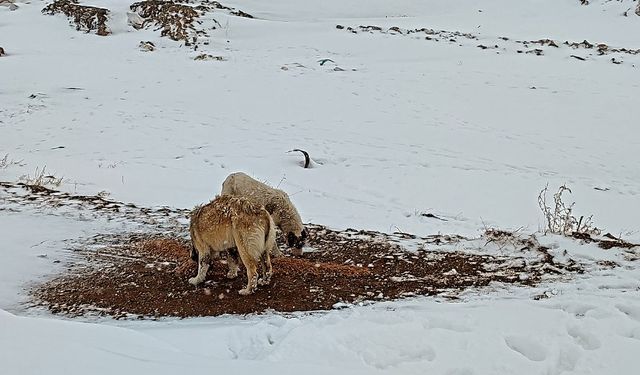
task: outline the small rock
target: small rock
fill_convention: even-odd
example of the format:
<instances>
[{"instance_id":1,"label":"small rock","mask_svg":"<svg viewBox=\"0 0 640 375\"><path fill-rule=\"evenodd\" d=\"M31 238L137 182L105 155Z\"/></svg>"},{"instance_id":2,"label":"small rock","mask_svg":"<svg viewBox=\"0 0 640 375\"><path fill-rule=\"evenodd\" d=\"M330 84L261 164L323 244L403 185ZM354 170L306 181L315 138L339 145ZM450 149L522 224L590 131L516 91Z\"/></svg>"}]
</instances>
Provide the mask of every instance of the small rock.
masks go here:
<instances>
[{"instance_id":1,"label":"small rock","mask_svg":"<svg viewBox=\"0 0 640 375\"><path fill-rule=\"evenodd\" d=\"M215 56L208 54L200 54L193 59L196 61L224 61L227 59L222 56Z\"/></svg>"},{"instance_id":2,"label":"small rock","mask_svg":"<svg viewBox=\"0 0 640 375\"><path fill-rule=\"evenodd\" d=\"M9 10L14 11L18 9L18 7L14 2L14 0L0 0L0 6L5 6L9 8Z\"/></svg>"},{"instance_id":3,"label":"small rock","mask_svg":"<svg viewBox=\"0 0 640 375\"><path fill-rule=\"evenodd\" d=\"M127 18L128 24L136 29L141 29L143 26L145 19L140 16L139 14L131 12L127 12Z\"/></svg>"},{"instance_id":4,"label":"small rock","mask_svg":"<svg viewBox=\"0 0 640 375\"><path fill-rule=\"evenodd\" d=\"M442 274L446 276L451 276L456 275L458 274L457 270L454 268L453 268L449 271Z\"/></svg>"}]
</instances>

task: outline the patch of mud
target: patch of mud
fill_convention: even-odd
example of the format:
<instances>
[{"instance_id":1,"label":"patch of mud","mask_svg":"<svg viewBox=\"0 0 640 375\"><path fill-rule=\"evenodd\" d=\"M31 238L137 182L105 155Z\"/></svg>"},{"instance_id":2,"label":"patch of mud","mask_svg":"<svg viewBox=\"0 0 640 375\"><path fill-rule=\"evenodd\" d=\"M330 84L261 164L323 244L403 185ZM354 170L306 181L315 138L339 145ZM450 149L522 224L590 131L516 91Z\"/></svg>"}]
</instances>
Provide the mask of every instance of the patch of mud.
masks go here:
<instances>
[{"instance_id":1,"label":"patch of mud","mask_svg":"<svg viewBox=\"0 0 640 375\"><path fill-rule=\"evenodd\" d=\"M584 271L583 266L564 254L554 257L557 252L540 245L533 235L488 228L479 238L437 234L423 237L403 232L385 233L347 228L340 231L314 224L305 224L310 235L302 256L290 255L273 260L274 274L271 285L258 287L256 294L241 297L238 292L246 282L243 271L235 280L227 280L225 259L215 259L203 287L195 288L186 281L196 274L196 266L189 257L188 217L190 210L167 207L148 208L109 199L106 194L95 196L77 195L42 186L0 181L0 211L11 212L30 211L50 215L63 215L79 220L121 220L128 232L105 233L82 239L65 240L65 247L69 252L65 270L60 276L32 290L33 302L56 313L71 315L105 315L121 318L181 317L260 313L271 311L284 312L326 310L346 305L419 296L438 296L455 299L460 292L471 289L480 294L492 282L518 285L523 287L534 286L543 281L567 280ZM613 262L600 267L617 267ZM637 255L630 249L629 257Z\"/></svg>"},{"instance_id":2,"label":"patch of mud","mask_svg":"<svg viewBox=\"0 0 640 375\"><path fill-rule=\"evenodd\" d=\"M335 231L319 225L307 224L310 234L309 246L301 257L291 255L273 260L274 274L271 285L259 287L255 294L243 297L237 293L246 282L244 273L232 280L226 278L227 267L224 259L214 260L203 287L195 288L186 281L196 273L196 264L190 260L186 226L180 235L155 235L133 234L98 235L79 245L74 251L84 257L83 265L70 267L67 273L34 290L33 295L40 305L49 308L52 312L72 315L95 314L126 318L214 316L224 314L247 314L271 311L284 312L327 310L345 304L354 304L424 295L456 298L457 293L470 288L482 288L492 282L523 285L535 285L545 276L568 272L580 272L579 268L555 264L541 253L537 261L520 257L471 254L460 251L421 250L407 251L391 239L401 240L402 236L355 230ZM444 236L437 241L454 243L452 238ZM434 235L429 241L436 243Z\"/></svg>"},{"instance_id":3,"label":"patch of mud","mask_svg":"<svg viewBox=\"0 0 640 375\"><path fill-rule=\"evenodd\" d=\"M70 19L70 23L75 25L77 31L84 31L88 33L94 31L97 35L106 36L111 33L107 26L107 18L109 14L109 9L101 8L91 6L79 5L77 0L57 0L45 7L42 11L43 14L53 15L62 13Z\"/></svg>"}]
</instances>

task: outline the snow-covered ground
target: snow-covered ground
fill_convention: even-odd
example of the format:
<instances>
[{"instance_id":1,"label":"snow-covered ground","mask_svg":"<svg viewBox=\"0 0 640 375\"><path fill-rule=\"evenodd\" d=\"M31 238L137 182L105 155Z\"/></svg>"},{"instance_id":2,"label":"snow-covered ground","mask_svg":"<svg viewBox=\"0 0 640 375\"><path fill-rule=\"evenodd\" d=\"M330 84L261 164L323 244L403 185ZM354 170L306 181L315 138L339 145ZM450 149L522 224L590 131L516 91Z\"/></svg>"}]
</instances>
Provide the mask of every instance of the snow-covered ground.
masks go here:
<instances>
[{"instance_id":1,"label":"snow-covered ground","mask_svg":"<svg viewBox=\"0 0 640 375\"><path fill-rule=\"evenodd\" d=\"M252 20L214 11L219 28L209 31L211 42L195 51L162 37L152 28L138 31L128 26L126 12L133 1L103 0L82 3L110 8L110 37L77 32L64 17L40 14L47 2L31 0L14 11L0 5L0 45L7 55L0 57L0 159L7 155L0 181L15 181L39 168L64 179L59 189L84 194L109 193L111 198L144 206L192 207L213 197L228 174L240 170L288 191L306 221L332 226L428 234L442 232L476 237L486 226L535 232L544 225L537 203L538 192L548 183L551 190L564 183L571 187L577 216L593 214L596 226L632 242L640 242L640 131L634 126L640 88L640 55L618 52L598 56L594 49L571 48L563 42L605 43L611 48L639 49L640 16L633 14L638 2L596 0L582 6L578 0L479 1L416 0L236 1L222 3L254 15ZM64 241L103 232L130 229L131 224L42 208L9 206L0 197L0 370L3 374L144 372L160 374L184 370L334 373L539 374L635 374L640 362L640 272L629 254L551 236L539 238L560 257L565 252L589 266L586 274L527 290L494 285L488 290L468 292L458 303L429 298L383 303L310 315L206 318L152 322L63 321L46 313L25 309L26 289L72 260ZM426 34L385 32L393 26L403 30L426 28L473 35L435 41L425 39ZM302 169L293 147L308 150L315 168ZM554 39L559 47L520 44L541 39ZM223 61L194 61L200 52L223 57ZM152 41L158 48L151 53L139 50L139 41ZM609 269L596 265L601 260L615 261L620 267ZM358 31L360 26L380 26L384 31ZM432 213L447 221L425 218L421 213ZM542 48L542 56L525 52Z\"/></svg>"}]
</instances>

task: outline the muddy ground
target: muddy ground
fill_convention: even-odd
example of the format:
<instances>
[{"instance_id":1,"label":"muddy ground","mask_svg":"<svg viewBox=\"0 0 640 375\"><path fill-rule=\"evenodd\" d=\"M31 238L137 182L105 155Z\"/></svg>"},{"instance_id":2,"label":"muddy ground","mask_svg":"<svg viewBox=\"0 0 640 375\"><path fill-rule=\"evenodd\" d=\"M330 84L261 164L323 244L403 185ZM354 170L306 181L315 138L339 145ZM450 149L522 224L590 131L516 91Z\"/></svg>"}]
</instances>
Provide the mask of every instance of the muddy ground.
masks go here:
<instances>
[{"instance_id":1,"label":"muddy ground","mask_svg":"<svg viewBox=\"0 0 640 375\"><path fill-rule=\"evenodd\" d=\"M480 288L494 282L535 286L544 275L580 271L579 266L553 265L552 258L544 256L544 248L527 250L540 252L540 262L533 264L517 257L501 257L446 251L436 251L425 248L410 252L403 250L390 236L380 233L351 230L333 231L323 226L309 224L310 240L301 257L290 254L273 260L274 274L271 285L259 287L255 294L243 297L237 293L246 283L246 276L242 271L237 279L226 279L226 260L215 260L204 285L196 289L186 281L196 273L196 265L189 257L189 241L180 236L129 234L95 236L86 243L86 247L75 249L87 259L81 266L70 267L69 272L37 288L33 294L40 304L49 308L52 312L72 315L95 314L124 318L214 316L224 314L238 314L326 310L349 304L404 298L422 295L455 298L458 293L469 288ZM455 242L461 239L447 236L434 236L430 240L436 242Z\"/></svg>"},{"instance_id":2,"label":"muddy ground","mask_svg":"<svg viewBox=\"0 0 640 375\"><path fill-rule=\"evenodd\" d=\"M485 293L484 288L493 282L527 287L536 286L542 281L570 278L585 271L580 264L565 256L561 263L531 235L488 228L479 238L467 238L455 235L434 235L423 237L401 232L387 233L350 229L339 231L315 224L306 224L310 237L302 255L295 255L285 250L286 256L273 260L274 274L270 285L259 287L254 295L242 296L237 293L247 281L244 271L234 280L227 279L225 259L214 260L204 285L196 289L186 281L196 274L196 265L189 257L188 218L190 210L167 207L150 208L112 200L105 195L87 196L61 192L52 188L0 181L0 211L15 212L26 210L87 220L119 221L132 232L101 233L85 238L64 240L64 246L69 255L62 274L31 289L32 304L66 316L99 315L135 319L206 316L276 312L282 313L326 310L356 304L424 296L456 299L463 292ZM604 250L612 247L633 248L639 245L627 243L608 234L599 239L581 234L576 240L598 243ZM615 263L606 267L618 267Z\"/></svg>"}]
</instances>

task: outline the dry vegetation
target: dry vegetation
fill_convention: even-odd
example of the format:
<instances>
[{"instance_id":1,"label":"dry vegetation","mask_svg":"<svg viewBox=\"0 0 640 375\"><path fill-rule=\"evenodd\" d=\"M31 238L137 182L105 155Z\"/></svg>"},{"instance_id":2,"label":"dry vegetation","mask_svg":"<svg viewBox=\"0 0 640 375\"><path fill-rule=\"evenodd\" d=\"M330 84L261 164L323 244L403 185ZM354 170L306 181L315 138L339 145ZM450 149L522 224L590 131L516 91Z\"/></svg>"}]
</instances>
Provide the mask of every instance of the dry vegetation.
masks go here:
<instances>
[{"instance_id":1,"label":"dry vegetation","mask_svg":"<svg viewBox=\"0 0 640 375\"><path fill-rule=\"evenodd\" d=\"M57 177L53 174L48 174L46 171L46 166L41 167L43 168L36 167L35 171L33 175L24 175L19 178L21 182L27 185L35 187L41 187L50 186L59 187L63 181L63 177Z\"/></svg>"},{"instance_id":2,"label":"dry vegetation","mask_svg":"<svg viewBox=\"0 0 640 375\"><path fill-rule=\"evenodd\" d=\"M172 1L152 0L133 3L129 8L145 20L141 27L145 27L151 24L160 27L162 36L166 36L175 41L184 41L187 46L197 43L198 33L194 25L194 21L199 17L199 13L192 6L176 3Z\"/></svg>"},{"instance_id":3,"label":"dry vegetation","mask_svg":"<svg viewBox=\"0 0 640 375\"><path fill-rule=\"evenodd\" d=\"M599 235L601 231L593 225L592 218L593 214L587 217L581 216L577 219L574 215L573 210L575 201L568 205L565 204L562 197L565 192L571 193L570 189L563 184L553 196L553 207L548 206L546 197L548 189L548 185L541 191L538 197L538 202L539 206L542 211L546 221L544 231L547 233L558 234L567 236L571 236L575 233L592 235Z\"/></svg>"},{"instance_id":4,"label":"dry vegetation","mask_svg":"<svg viewBox=\"0 0 640 375\"><path fill-rule=\"evenodd\" d=\"M107 17L109 13L108 9L89 6L79 5L77 0L57 0L45 7L41 13L52 15L61 13L65 15L69 18L71 23L75 24L76 30L88 32L95 31L96 35L105 36L110 34L107 24Z\"/></svg>"},{"instance_id":5,"label":"dry vegetation","mask_svg":"<svg viewBox=\"0 0 640 375\"><path fill-rule=\"evenodd\" d=\"M254 18L245 12L223 5L216 1L203 0L181 1L157 0L147 0L134 3L129 8L141 18L136 23L136 28L157 27L161 32L161 36L165 36L175 41L180 41L197 51L199 44L208 45L208 30L214 30L221 25L214 19L206 16L216 10L223 10L233 15L243 17Z\"/></svg>"}]
</instances>

